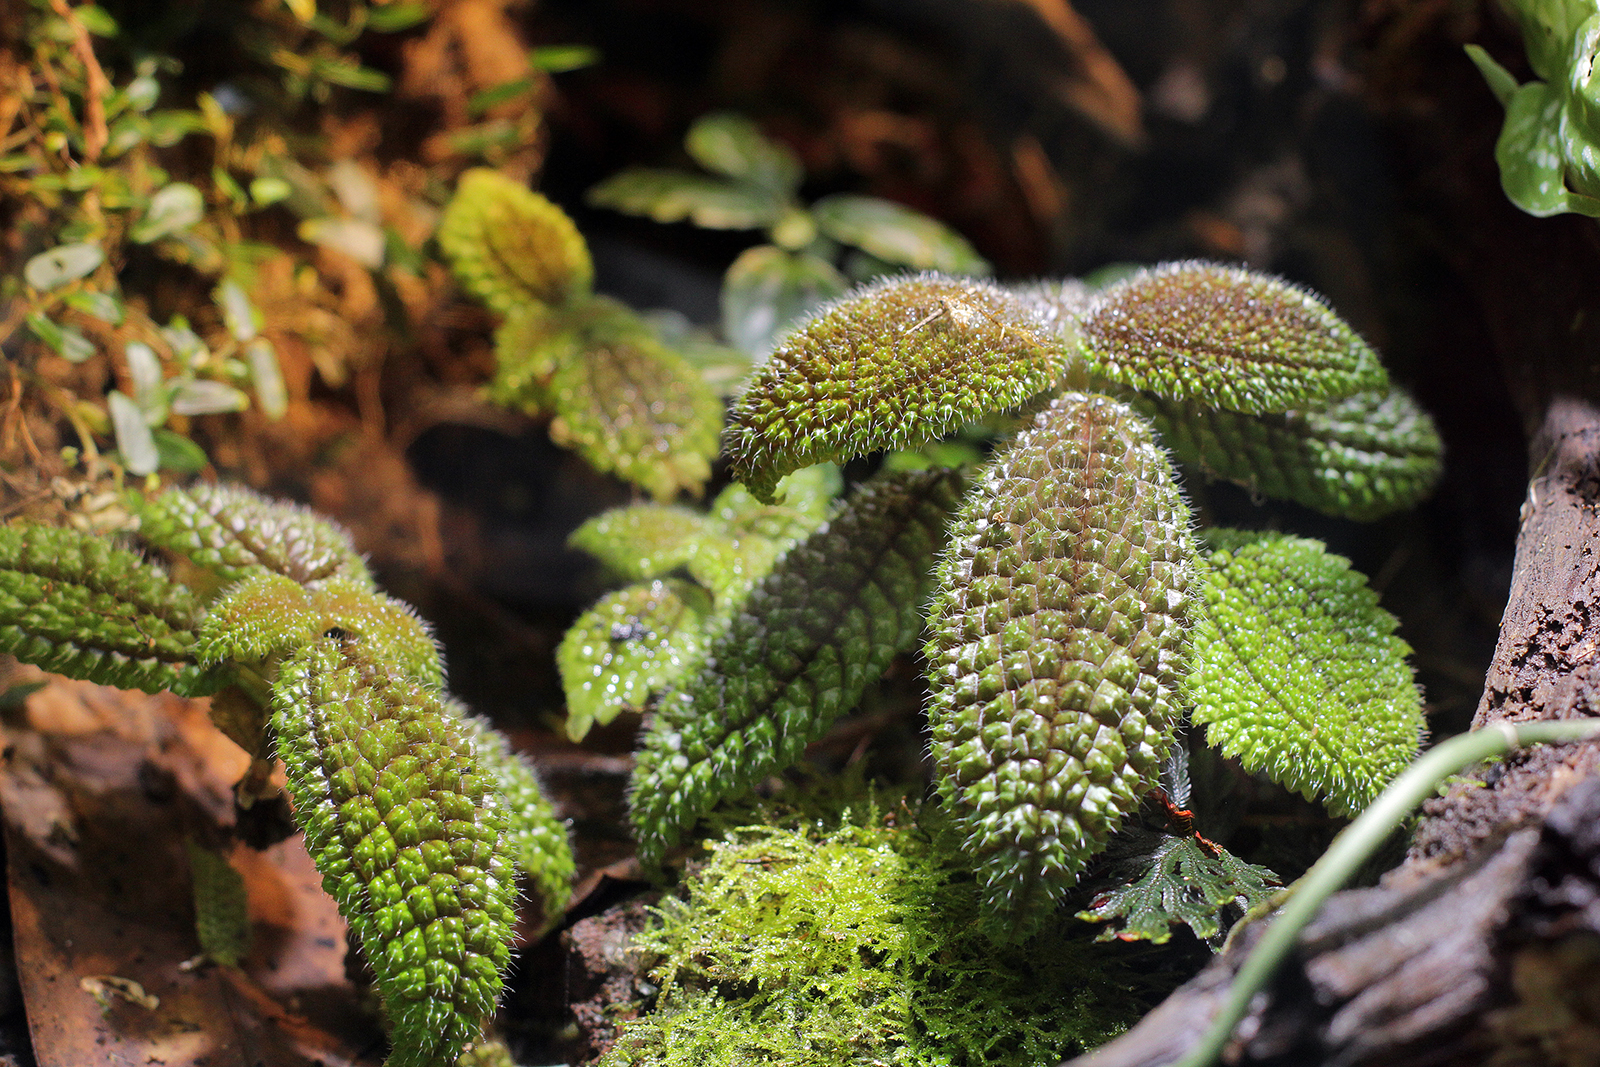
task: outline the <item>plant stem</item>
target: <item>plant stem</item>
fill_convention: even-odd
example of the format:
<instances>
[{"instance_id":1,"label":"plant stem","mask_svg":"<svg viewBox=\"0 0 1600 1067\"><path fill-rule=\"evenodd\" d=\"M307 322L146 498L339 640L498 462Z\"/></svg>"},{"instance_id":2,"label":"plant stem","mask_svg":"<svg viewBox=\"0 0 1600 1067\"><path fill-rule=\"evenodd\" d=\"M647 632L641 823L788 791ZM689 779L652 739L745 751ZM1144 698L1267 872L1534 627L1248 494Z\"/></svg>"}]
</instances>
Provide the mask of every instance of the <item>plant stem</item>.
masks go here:
<instances>
[{"instance_id":1,"label":"plant stem","mask_svg":"<svg viewBox=\"0 0 1600 1067\"><path fill-rule=\"evenodd\" d=\"M1384 840L1424 799L1433 794L1443 779L1474 764L1530 744L1567 742L1600 737L1600 720L1585 720L1497 725L1451 738L1428 751L1400 776L1355 821L1339 834L1327 851L1291 889L1291 895L1235 977L1225 1002L1198 1044L1173 1067L1207 1067L1216 1062L1254 998L1293 949L1298 938L1325 901L1346 882Z\"/></svg>"}]
</instances>

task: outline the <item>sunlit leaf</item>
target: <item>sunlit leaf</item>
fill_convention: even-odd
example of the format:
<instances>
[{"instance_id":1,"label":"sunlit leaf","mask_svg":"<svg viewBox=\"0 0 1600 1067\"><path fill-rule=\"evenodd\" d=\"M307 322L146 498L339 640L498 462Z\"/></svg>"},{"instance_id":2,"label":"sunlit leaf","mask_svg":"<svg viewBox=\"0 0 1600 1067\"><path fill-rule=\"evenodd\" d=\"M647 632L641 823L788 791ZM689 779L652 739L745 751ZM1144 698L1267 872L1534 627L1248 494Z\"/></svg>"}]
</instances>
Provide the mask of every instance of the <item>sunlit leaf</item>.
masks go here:
<instances>
[{"instance_id":1,"label":"sunlit leaf","mask_svg":"<svg viewBox=\"0 0 1600 1067\"><path fill-rule=\"evenodd\" d=\"M993 272L990 264L979 255L964 238L942 223L910 208L881 198L849 194L837 194L821 199L812 205L812 214L821 232L836 241L861 248L884 261L918 270L934 270L953 275L986 276Z\"/></svg>"},{"instance_id":2,"label":"sunlit leaf","mask_svg":"<svg viewBox=\"0 0 1600 1067\"><path fill-rule=\"evenodd\" d=\"M1134 831L1122 848L1115 847L1100 876L1117 887L1097 895L1090 908L1077 916L1087 922L1108 923L1096 940L1148 941L1154 944L1166 944L1178 924L1187 925L1201 941L1216 938L1223 930L1221 912L1232 907L1237 918L1267 899L1280 881L1270 869L1247 863L1219 846L1194 835L1181 836Z\"/></svg>"},{"instance_id":3,"label":"sunlit leaf","mask_svg":"<svg viewBox=\"0 0 1600 1067\"><path fill-rule=\"evenodd\" d=\"M464 173L440 223L437 239L465 287L491 307L503 312L530 302L558 305L587 292L594 272L587 246L569 217L548 199L498 172L477 167Z\"/></svg>"}]
</instances>

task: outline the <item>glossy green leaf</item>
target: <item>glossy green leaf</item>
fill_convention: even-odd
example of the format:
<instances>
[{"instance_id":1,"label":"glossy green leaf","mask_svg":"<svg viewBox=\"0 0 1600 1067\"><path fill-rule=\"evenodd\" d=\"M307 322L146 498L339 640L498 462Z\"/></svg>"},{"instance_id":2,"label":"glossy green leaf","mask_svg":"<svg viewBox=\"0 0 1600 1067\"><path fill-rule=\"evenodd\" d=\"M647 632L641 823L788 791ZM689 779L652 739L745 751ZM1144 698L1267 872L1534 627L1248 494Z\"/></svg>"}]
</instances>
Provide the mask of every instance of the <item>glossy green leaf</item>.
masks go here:
<instances>
[{"instance_id":1,"label":"glossy green leaf","mask_svg":"<svg viewBox=\"0 0 1600 1067\"><path fill-rule=\"evenodd\" d=\"M776 197L791 198L800 185L802 172L799 160L788 147L765 136L752 120L736 114L723 112L703 116L693 123L685 138L685 148L694 160L709 171L758 187Z\"/></svg>"},{"instance_id":2,"label":"glossy green leaf","mask_svg":"<svg viewBox=\"0 0 1600 1067\"><path fill-rule=\"evenodd\" d=\"M1002 941L1025 935L1053 908L1155 780L1176 726L1193 552L1187 511L1164 452L1154 442L1149 427L1130 407L1106 397L1069 393L1058 399L982 474L951 529L951 546L941 560L927 646L933 757L941 794L952 807L983 887L988 925Z\"/></svg>"},{"instance_id":3,"label":"glossy green leaf","mask_svg":"<svg viewBox=\"0 0 1600 1067\"><path fill-rule=\"evenodd\" d=\"M722 332L735 347L758 358L770 352L776 338L792 323L811 315L829 301L840 297L849 285L832 265L812 254L789 252L771 245L763 245L744 251L727 270L721 293Z\"/></svg>"},{"instance_id":4,"label":"glossy green leaf","mask_svg":"<svg viewBox=\"0 0 1600 1067\"><path fill-rule=\"evenodd\" d=\"M173 381L170 403L171 409L176 414L191 416L229 413L245 410L249 405L249 397L240 390L215 380L190 378Z\"/></svg>"},{"instance_id":5,"label":"glossy green leaf","mask_svg":"<svg viewBox=\"0 0 1600 1067\"><path fill-rule=\"evenodd\" d=\"M159 467L160 458L145 413L136 402L119 391L113 389L106 397L114 434L123 465L129 473L140 476L152 473Z\"/></svg>"},{"instance_id":6,"label":"glossy green leaf","mask_svg":"<svg viewBox=\"0 0 1600 1067\"><path fill-rule=\"evenodd\" d=\"M42 291L52 290L91 273L104 262L104 253L99 245L90 243L70 243L33 255L23 267L23 279L31 286Z\"/></svg>"},{"instance_id":7,"label":"glossy green leaf","mask_svg":"<svg viewBox=\"0 0 1600 1067\"><path fill-rule=\"evenodd\" d=\"M1367 521L1414 506L1430 493L1442 472L1443 444L1431 419L1397 386L1384 391L1362 392L1318 410L1253 416L1213 410L1196 403L1141 401L1138 405L1150 415L1162 439L1180 461L1197 466L1207 474L1230 480L1262 495L1289 500L1337 516Z\"/></svg>"},{"instance_id":8,"label":"glossy green leaf","mask_svg":"<svg viewBox=\"0 0 1600 1067\"><path fill-rule=\"evenodd\" d=\"M711 605L705 591L686 581L669 579L644 582L606 595L579 618L565 635L555 655L567 701L567 734L574 742L582 739L593 725L611 723L622 711L643 711L652 696L666 689L698 664L703 654Z\"/></svg>"},{"instance_id":9,"label":"glossy green leaf","mask_svg":"<svg viewBox=\"0 0 1600 1067\"><path fill-rule=\"evenodd\" d=\"M1547 217L1566 212L1575 212L1600 218L1600 200L1567 189L1567 174L1562 135L1564 103L1559 91L1541 82L1531 82L1518 87L1508 104L1505 123L1496 146L1496 159L1500 169L1502 187L1508 198L1522 210L1537 217Z\"/></svg>"},{"instance_id":10,"label":"glossy green leaf","mask_svg":"<svg viewBox=\"0 0 1600 1067\"><path fill-rule=\"evenodd\" d=\"M1373 350L1317 296L1275 277L1234 267L1193 261L1168 264L1144 271L1103 291L1078 327L1089 369L1106 379L1165 400L1192 400L1209 406L1244 413L1276 412L1321 405L1362 391L1386 388L1387 375Z\"/></svg>"},{"instance_id":11,"label":"glossy green leaf","mask_svg":"<svg viewBox=\"0 0 1600 1067\"><path fill-rule=\"evenodd\" d=\"M881 198L851 194L835 194L818 200L810 209L818 228L824 235L840 243L858 247L886 262L916 270L932 270L954 275L987 276L992 273L992 266L979 255L965 239L944 224L910 208Z\"/></svg>"},{"instance_id":12,"label":"glossy green leaf","mask_svg":"<svg viewBox=\"0 0 1600 1067\"><path fill-rule=\"evenodd\" d=\"M822 461L840 461L877 450L910 448L942 436L983 415L1015 407L1055 385L1071 359L1066 347L1031 305L987 283L920 274L865 286L789 334L752 378L731 411L724 442L733 475L761 499L769 498L778 479L790 471Z\"/></svg>"},{"instance_id":13,"label":"glossy green leaf","mask_svg":"<svg viewBox=\"0 0 1600 1067\"><path fill-rule=\"evenodd\" d=\"M129 238L138 243L150 243L181 233L198 223L204 217L205 203L201 193L194 185L176 181L157 190L141 215L129 229Z\"/></svg>"},{"instance_id":14,"label":"glossy green leaf","mask_svg":"<svg viewBox=\"0 0 1600 1067\"><path fill-rule=\"evenodd\" d=\"M1216 844L1194 835L1178 836L1137 831L1122 855L1115 856L1100 875L1116 887L1098 895L1078 917L1083 921L1108 924L1095 939L1167 943L1178 924L1187 925L1200 940L1211 940L1221 935L1223 909L1232 909L1238 918L1265 901L1281 883L1270 869L1245 862Z\"/></svg>"},{"instance_id":15,"label":"glossy green leaf","mask_svg":"<svg viewBox=\"0 0 1600 1067\"><path fill-rule=\"evenodd\" d=\"M632 168L617 174L590 189L586 198L591 205L648 217L662 223L690 221L699 227L717 229L756 229L768 226L780 218L786 201L774 193L731 180L672 170L649 168Z\"/></svg>"},{"instance_id":16,"label":"glossy green leaf","mask_svg":"<svg viewBox=\"0 0 1600 1067\"><path fill-rule=\"evenodd\" d=\"M587 245L568 216L556 205L524 185L493 170L478 167L463 173L454 196L445 209L436 237L463 285L482 301L502 313L528 301L557 305L588 292L594 272Z\"/></svg>"},{"instance_id":17,"label":"glossy green leaf","mask_svg":"<svg viewBox=\"0 0 1600 1067\"><path fill-rule=\"evenodd\" d=\"M1202 587L1203 607L1196 614L1186 691L1195 724L1207 727L1207 742L1247 767L1328 806L1336 815L1359 812L1414 758L1425 730L1420 695L1406 660L1411 648L1394 634L1399 622L1379 605L1377 596L1345 558L1329 553L1321 542L1281 534L1212 533L1215 545Z\"/></svg>"},{"instance_id":18,"label":"glossy green leaf","mask_svg":"<svg viewBox=\"0 0 1600 1067\"><path fill-rule=\"evenodd\" d=\"M1477 68L1497 100L1503 107L1508 105L1510 99L1518 86L1516 78L1479 46L1474 44L1466 44L1464 48L1468 56Z\"/></svg>"},{"instance_id":19,"label":"glossy green leaf","mask_svg":"<svg viewBox=\"0 0 1600 1067\"><path fill-rule=\"evenodd\" d=\"M0 651L49 671L100 684L157 692L163 689L190 696L211 693L221 684L223 673L199 667L195 659L196 629L202 614L189 591L168 577L162 568L98 536L74 530L24 525L0 525Z\"/></svg>"},{"instance_id":20,"label":"glossy green leaf","mask_svg":"<svg viewBox=\"0 0 1600 1067\"><path fill-rule=\"evenodd\" d=\"M931 586L930 572L958 486L952 472L906 473L867 483L845 502L835 518L795 548L755 587L727 627L714 637L701 669L661 700L637 757L630 809L644 860L654 863L720 800L739 796L763 778L788 766L877 680L897 653L911 646L921 629L920 608Z\"/></svg>"}]
</instances>

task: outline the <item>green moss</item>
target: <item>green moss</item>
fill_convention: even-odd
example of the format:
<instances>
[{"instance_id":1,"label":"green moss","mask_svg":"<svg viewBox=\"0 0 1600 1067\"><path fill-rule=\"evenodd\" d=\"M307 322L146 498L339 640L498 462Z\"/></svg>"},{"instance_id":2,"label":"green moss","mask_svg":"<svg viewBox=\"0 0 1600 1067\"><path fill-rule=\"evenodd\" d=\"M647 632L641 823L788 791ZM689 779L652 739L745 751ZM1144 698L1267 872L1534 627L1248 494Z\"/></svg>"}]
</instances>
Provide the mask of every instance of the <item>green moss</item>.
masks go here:
<instances>
[{"instance_id":1,"label":"green moss","mask_svg":"<svg viewBox=\"0 0 1600 1067\"><path fill-rule=\"evenodd\" d=\"M1049 927L1023 945L998 949L977 929L978 885L955 861L937 812L914 812L904 804L890 811L862 804L847 821L797 817L782 824L735 827L711 846L708 860L635 943L660 989L655 1012L628 1024L602 1067L718 1067L744 1064L1051 1065L1115 1035L1137 1016L1137 1005L1102 949L1095 953L1072 920Z\"/></svg>"}]
</instances>

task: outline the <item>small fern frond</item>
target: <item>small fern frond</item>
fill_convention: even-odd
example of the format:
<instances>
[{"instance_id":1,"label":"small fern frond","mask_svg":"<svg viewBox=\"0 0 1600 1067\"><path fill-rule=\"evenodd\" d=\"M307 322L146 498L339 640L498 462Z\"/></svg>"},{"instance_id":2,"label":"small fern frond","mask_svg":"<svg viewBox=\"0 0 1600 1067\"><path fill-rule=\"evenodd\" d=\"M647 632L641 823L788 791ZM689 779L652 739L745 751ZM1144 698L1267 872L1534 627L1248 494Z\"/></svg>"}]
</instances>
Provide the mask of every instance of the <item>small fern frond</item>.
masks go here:
<instances>
[{"instance_id":1,"label":"small fern frond","mask_svg":"<svg viewBox=\"0 0 1600 1067\"><path fill-rule=\"evenodd\" d=\"M302 506L272 500L243 488L197 484L188 488L173 488L153 497L131 496L129 507L140 519L139 536L152 546L174 555L210 574L218 586L229 585L262 570L286 576L300 583L340 577L370 590L375 587L365 563L342 528Z\"/></svg>"},{"instance_id":2,"label":"small fern frond","mask_svg":"<svg viewBox=\"0 0 1600 1067\"><path fill-rule=\"evenodd\" d=\"M1185 685L1195 724L1207 726L1207 742L1255 773L1261 773L1342 815L1360 811L1414 758L1425 730L1420 695L1406 660L1411 648L1394 634L1399 622L1383 609L1362 575L1318 541L1276 534L1215 531L1192 634L1190 669Z\"/></svg>"},{"instance_id":3,"label":"small fern frond","mask_svg":"<svg viewBox=\"0 0 1600 1067\"><path fill-rule=\"evenodd\" d=\"M940 564L927 648L933 755L943 795L953 808L984 887L990 928L1002 939L1025 935L1053 907L1153 783L1178 718L1174 692L1180 678L1193 550L1188 515L1165 453L1154 443L1148 424L1127 405L1107 397L1069 393L1056 400L979 479L952 528L951 543Z\"/></svg>"},{"instance_id":4,"label":"small fern frond","mask_svg":"<svg viewBox=\"0 0 1600 1067\"><path fill-rule=\"evenodd\" d=\"M272 724L308 852L363 948L392 1026L389 1067L449 1067L492 1013L510 954L516 892L512 841L505 803L479 752L479 741L438 690L384 671L359 643L321 636L285 659L272 690Z\"/></svg>"},{"instance_id":5,"label":"small fern frond","mask_svg":"<svg viewBox=\"0 0 1600 1067\"><path fill-rule=\"evenodd\" d=\"M873 283L845 297L785 337L747 385L733 407L723 443L734 475L759 499L770 500L777 480L790 471L826 460L840 461L875 450L908 448L936 439L983 415L1016 407L1054 385L1069 362L1068 348L1032 303L987 283L926 274Z\"/></svg>"},{"instance_id":6,"label":"small fern frond","mask_svg":"<svg viewBox=\"0 0 1600 1067\"><path fill-rule=\"evenodd\" d=\"M1280 881L1270 869L1245 862L1214 843L1192 834L1181 836L1137 831L1130 836L1130 848L1096 872L1117 887L1099 895L1077 917L1085 922L1107 923L1095 940L1148 941L1153 944L1166 944L1178 924L1187 925L1200 940L1218 939L1223 931L1221 913L1231 907L1241 916L1267 900Z\"/></svg>"},{"instance_id":7,"label":"small fern frond","mask_svg":"<svg viewBox=\"0 0 1600 1067\"><path fill-rule=\"evenodd\" d=\"M877 680L896 653L910 647L921 627L920 608L930 587L929 574L959 482L951 471L906 472L861 486L827 525L790 551L754 589L726 628L713 639L701 669L679 689L664 696L647 730L634 775L630 804L643 860L653 864L720 800L740 795L767 775L785 769Z\"/></svg>"},{"instance_id":8,"label":"small fern frond","mask_svg":"<svg viewBox=\"0 0 1600 1067\"><path fill-rule=\"evenodd\" d=\"M1095 300L1080 324L1083 352L1091 371L1104 379L1169 401L1195 401L1209 407L1244 413L1279 412L1318 406L1363 390L1382 390L1387 384L1387 374L1372 349L1317 296L1277 278L1239 268L1192 261L1167 264L1144 271L1109 287Z\"/></svg>"},{"instance_id":9,"label":"small fern frond","mask_svg":"<svg viewBox=\"0 0 1600 1067\"><path fill-rule=\"evenodd\" d=\"M202 614L189 590L171 579L161 567L99 536L75 530L16 524L0 527L0 651L49 671L100 684L192 696L212 693L226 681L226 670L202 668L195 656L196 629Z\"/></svg>"},{"instance_id":10,"label":"small fern frond","mask_svg":"<svg viewBox=\"0 0 1600 1067\"><path fill-rule=\"evenodd\" d=\"M477 167L464 173L441 219L436 238L466 290L502 314L524 303L559 305L588 291L594 271L586 244L569 217L552 202L519 182L490 169Z\"/></svg>"},{"instance_id":11,"label":"small fern frond","mask_svg":"<svg viewBox=\"0 0 1600 1067\"><path fill-rule=\"evenodd\" d=\"M608 724L624 710L643 711L651 695L673 684L698 663L703 653L712 604L704 589L678 579L646 581L606 595L580 617L566 633L555 655L569 707L566 728L569 738L580 741L594 724Z\"/></svg>"},{"instance_id":12,"label":"small fern frond","mask_svg":"<svg viewBox=\"0 0 1600 1067\"><path fill-rule=\"evenodd\" d=\"M1362 520L1374 519L1415 505L1430 493L1442 472L1443 444L1431 419L1402 389L1392 386L1386 391L1365 391L1316 409L1254 416L1208 409L1195 402L1143 400L1138 405L1152 417L1162 438L1179 460L1267 496L1290 500L1331 515Z\"/></svg>"}]
</instances>

